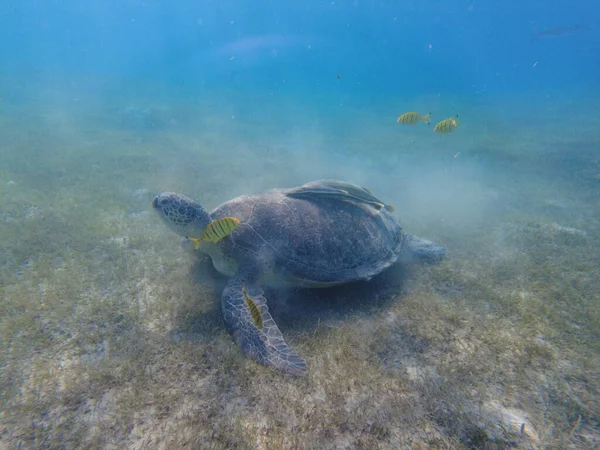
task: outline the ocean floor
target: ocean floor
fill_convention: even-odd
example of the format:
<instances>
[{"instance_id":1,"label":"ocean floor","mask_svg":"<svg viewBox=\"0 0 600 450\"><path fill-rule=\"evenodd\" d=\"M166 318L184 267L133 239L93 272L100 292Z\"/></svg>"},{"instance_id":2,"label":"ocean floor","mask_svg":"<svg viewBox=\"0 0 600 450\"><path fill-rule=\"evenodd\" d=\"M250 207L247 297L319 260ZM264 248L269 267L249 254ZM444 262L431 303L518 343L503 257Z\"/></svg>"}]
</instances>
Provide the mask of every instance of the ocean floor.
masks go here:
<instances>
[{"instance_id":1,"label":"ocean floor","mask_svg":"<svg viewBox=\"0 0 600 450\"><path fill-rule=\"evenodd\" d=\"M597 448L600 444L600 121L582 104L548 98L516 110L522 99L476 102L454 99L442 108L440 99L421 99L415 108L425 113L434 102L432 125L400 126L394 122L400 111L386 104L367 110L356 104L311 107L283 99L261 102L260 113L251 107L262 100L251 96L228 103L217 97L167 102L162 97L121 100L45 96L43 101L4 101L0 113L0 448L264 449L453 448ZM245 358L228 334L221 320L219 298L225 281L205 258L195 258L180 247L180 238L165 227L150 208L154 193L169 190L184 193L210 209L237 195L277 187L290 187L327 176L366 185L379 197L394 205L406 231L445 244L448 258L437 265L395 266L373 280L332 289L267 291L272 312L289 344L307 361L309 375L297 378L273 372ZM433 124L459 110L461 124L453 135L434 134Z\"/></svg>"}]
</instances>

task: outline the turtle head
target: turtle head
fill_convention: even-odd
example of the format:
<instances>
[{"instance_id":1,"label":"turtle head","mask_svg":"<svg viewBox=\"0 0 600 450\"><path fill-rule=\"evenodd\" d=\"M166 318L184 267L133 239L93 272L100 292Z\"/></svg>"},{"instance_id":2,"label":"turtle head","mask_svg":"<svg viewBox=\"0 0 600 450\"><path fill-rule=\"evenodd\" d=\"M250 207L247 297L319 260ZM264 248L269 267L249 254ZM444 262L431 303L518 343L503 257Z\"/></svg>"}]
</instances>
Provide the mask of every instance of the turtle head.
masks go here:
<instances>
[{"instance_id":1,"label":"turtle head","mask_svg":"<svg viewBox=\"0 0 600 450\"><path fill-rule=\"evenodd\" d=\"M211 221L210 214L198 203L183 195L171 192L164 192L155 196L152 201L152 205L155 210L171 230L184 237L199 238L202 234L205 228Z\"/></svg>"}]
</instances>

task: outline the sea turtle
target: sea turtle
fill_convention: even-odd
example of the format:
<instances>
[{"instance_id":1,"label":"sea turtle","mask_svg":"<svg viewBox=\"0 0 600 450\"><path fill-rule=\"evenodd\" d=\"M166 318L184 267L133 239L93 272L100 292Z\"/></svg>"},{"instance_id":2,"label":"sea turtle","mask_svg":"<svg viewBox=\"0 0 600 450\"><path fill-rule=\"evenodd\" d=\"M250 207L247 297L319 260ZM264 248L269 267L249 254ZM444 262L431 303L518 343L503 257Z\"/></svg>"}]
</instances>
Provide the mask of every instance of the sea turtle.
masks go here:
<instances>
[{"instance_id":1,"label":"sea turtle","mask_svg":"<svg viewBox=\"0 0 600 450\"><path fill-rule=\"evenodd\" d=\"M327 287L358 280L367 280L383 271L402 256L436 262L445 255L445 247L405 233L386 205L365 188L346 182L334 180L317 180L292 189L275 189L256 194L239 196L220 205L210 213L197 202L180 194L169 192L157 194L152 201L153 207L171 230L184 237L195 239L198 250L208 255L217 271L229 278L222 295L221 303L223 318L236 343L255 361L288 373L298 374L306 371L306 362L289 348L268 310L262 287L266 285L277 286ZM226 217L239 219L234 230L217 242L199 240L208 224Z\"/></svg>"}]
</instances>

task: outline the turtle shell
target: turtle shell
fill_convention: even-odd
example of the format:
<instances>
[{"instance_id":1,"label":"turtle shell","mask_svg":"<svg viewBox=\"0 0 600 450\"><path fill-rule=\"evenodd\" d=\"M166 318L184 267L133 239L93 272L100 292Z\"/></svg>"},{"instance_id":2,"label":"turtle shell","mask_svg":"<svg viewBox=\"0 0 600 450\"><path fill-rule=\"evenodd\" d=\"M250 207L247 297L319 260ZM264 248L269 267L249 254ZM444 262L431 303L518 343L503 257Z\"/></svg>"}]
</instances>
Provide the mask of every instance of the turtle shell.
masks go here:
<instances>
[{"instance_id":1,"label":"turtle shell","mask_svg":"<svg viewBox=\"0 0 600 450\"><path fill-rule=\"evenodd\" d=\"M387 209L376 209L368 203L347 199L317 195L299 198L286 195L291 190L279 189L259 194L240 196L221 205L210 213L213 220L227 216L239 219L240 223L230 236L219 243L225 256L245 265L254 264L263 271L268 268L279 276L294 280L295 284L311 286L320 285L324 286L369 278L379 273L397 260L402 245L403 235L399 224Z\"/></svg>"}]
</instances>

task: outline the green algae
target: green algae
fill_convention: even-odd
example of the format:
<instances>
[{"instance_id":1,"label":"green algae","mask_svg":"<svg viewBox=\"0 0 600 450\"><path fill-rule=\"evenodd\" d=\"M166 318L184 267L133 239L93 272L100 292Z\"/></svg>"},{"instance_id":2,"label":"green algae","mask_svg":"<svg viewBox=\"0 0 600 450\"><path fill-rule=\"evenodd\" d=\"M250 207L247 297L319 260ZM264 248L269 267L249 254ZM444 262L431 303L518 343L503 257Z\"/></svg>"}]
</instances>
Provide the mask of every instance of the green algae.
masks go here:
<instances>
[{"instance_id":1,"label":"green algae","mask_svg":"<svg viewBox=\"0 0 600 450\"><path fill-rule=\"evenodd\" d=\"M248 180L248 165L268 154L274 167L299 163L269 150L233 149L234 157L206 163L211 148L232 145L228 140L200 141L185 130L161 130L158 138L132 141L127 129L102 132L87 122L81 127L94 130L105 151L80 132L48 141L36 134L10 132L4 139L0 185L0 241L0 383L2 443L10 448L43 446L77 448L117 447L288 448L399 448L592 447L597 441L600 333L598 202L577 220L588 225L585 235L551 226L570 216L568 205L544 209L523 199L516 209L494 210L477 226L460 228L428 223L425 232L409 222L406 227L424 236L429 232L448 246L448 259L437 266L414 267L399 284L394 271L369 284L312 294L305 291L287 293L289 303L278 306L276 317L291 345L307 358L310 374L298 380L270 372L243 357L223 328L218 301L223 281L205 260L195 261L179 248L179 238L167 232L151 214L149 203L153 191L173 189L197 196L210 206L256 186ZM528 197L527 163L540 167L537 159L487 150L486 158L512 170L489 181L501 191L521 182L520 197ZM492 400L527 412L536 437L494 423L487 411ZM592 202L597 191L590 172L581 184L554 178L561 192ZM289 183L266 170L257 184L272 186ZM299 304L305 295L313 312ZM166 153L165 145L172 145L178 153ZM309 169L296 168L304 177Z\"/></svg>"}]
</instances>

